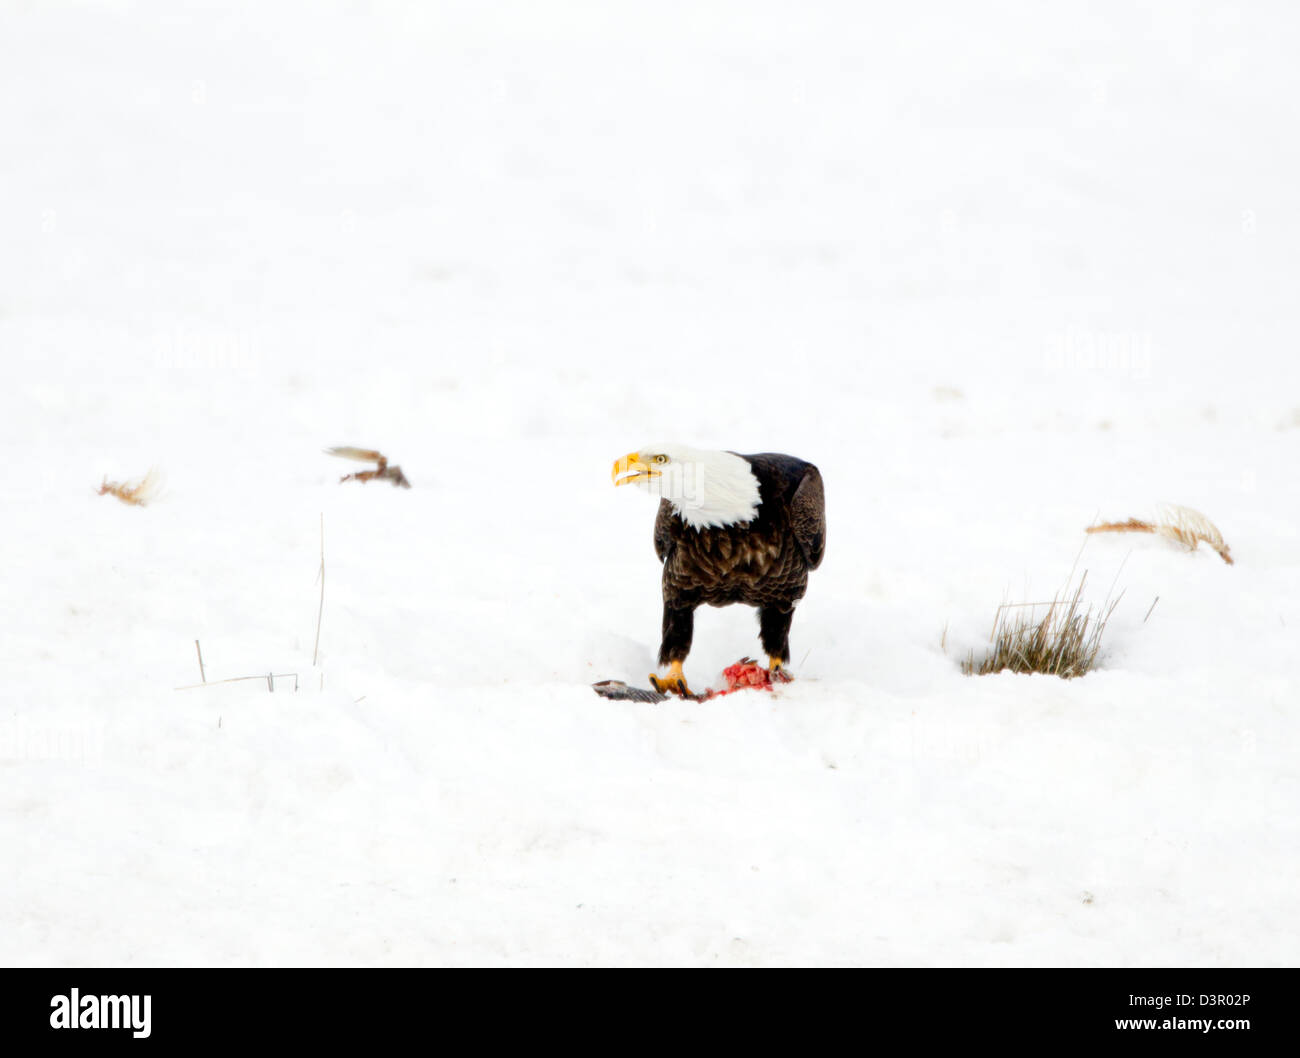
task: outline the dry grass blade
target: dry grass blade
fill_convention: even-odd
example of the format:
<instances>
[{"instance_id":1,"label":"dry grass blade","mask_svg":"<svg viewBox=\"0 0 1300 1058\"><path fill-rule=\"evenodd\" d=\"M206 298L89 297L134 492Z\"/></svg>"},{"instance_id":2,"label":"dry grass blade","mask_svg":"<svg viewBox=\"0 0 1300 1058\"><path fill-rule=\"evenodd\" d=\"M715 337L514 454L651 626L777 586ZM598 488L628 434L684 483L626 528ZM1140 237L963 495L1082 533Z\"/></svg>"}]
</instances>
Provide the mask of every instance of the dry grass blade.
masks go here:
<instances>
[{"instance_id":1,"label":"dry grass blade","mask_svg":"<svg viewBox=\"0 0 1300 1058\"><path fill-rule=\"evenodd\" d=\"M364 462L376 462L376 470L359 472L341 477L340 482L355 480L364 483L373 480L391 480L395 486L411 488L409 480L405 477L400 467L394 465L390 467L386 456L376 450L359 448L351 446L338 446L324 450L328 454Z\"/></svg>"},{"instance_id":2,"label":"dry grass blade","mask_svg":"<svg viewBox=\"0 0 1300 1058\"><path fill-rule=\"evenodd\" d=\"M1101 532L1144 532L1151 533L1156 532L1156 526L1151 523L1142 521L1135 518L1131 518L1123 522L1105 522L1094 526L1088 527L1085 531L1090 534Z\"/></svg>"},{"instance_id":3,"label":"dry grass blade","mask_svg":"<svg viewBox=\"0 0 1300 1058\"><path fill-rule=\"evenodd\" d=\"M1160 534L1181 544L1189 550L1195 550L1198 542L1204 542L1218 553L1228 565L1234 564L1220 530L1204 515L1198 511L1184 506L1168 504L1160 506L1157 530Z\"/></svg>"},{"instance_id":4,"label":"dry grass blade","mask_svg":"<svg viewBox=\"0 0 1300 1058\"><path fill-rule=\"evenodd\" d=\"M1105 628L1122 595L1097 607L1085 606L1082 600L1086 571L1071 594L1068 587L1049 602L1030 606L1046 606L1040 618L1032 608L1008 604L999 607L991 638L992 650L979 661L972 650L963 664L963 673L982 675L1008 670L1020 673L1043 673L1069 679L1084 675L1096 665Z\"/></svg>"},{"instance_id":5,"label":"dry grass blade","mask_svg":"<svg viewBox=\"0 0 1300 1058\"><path fill-rule=\"evenodd\" d=\"M1204 542L1219 554L1226 564L1234 564L1229 548L1219 530L1206 516L1191 508L1172 504L1160 505L1156 519L1153 523L1133 518L1123 522L1104 522L1086 529L1086 533L1111 532L1140 532L1153 533L1174 541L1187 550L1194 551L1200 542Z\"/></svg>"},{"instance_id":6,"label":"dry grass blade","mask_svg":"<svg viewBox=\"0 0 1300 1058\"><path fill-rule=\"evenodd\" d=\"M318 574L321 586L318 613L318 617L312 663L314 668L317 665L324 596L325 584L325 563L323 539L323 511L320 515L320 565Z\"/></svg>"},{"instance_id":7,"label":"dry grass blade","mask_svg":"<svg viewBox=\"0 0 1300 1058\"><path fill-rule=\"evenodd\" d=\"M98 491L98 495L111 494L128 505L144 506L157 496L162 477L156 468L151 468L142 479L136 482L111 482L105 477Z\"/></svg>"},{"instance_id":8,"label":"dry grass blade","mask_svg":"<svg viewBox=\"0 0 1300 1058\"><path fill-rule=\"evenodd\" d=\"M386 463L386 458L379 451L371 449L364 449L353 446L337 446L323 450L328 454L338 457L364 462Z\"/></svg>"},{"instance_id":9,"label":"dry grass blade","mask_svg":"<svg viewBox=\"0 0 1300 1058\"><path fill-rule=\"evenodd\" d=\"M295 681L294 690L298 690L298 675L295 671L287 673L271 673L236 677L204 682L196 685L186 685L173 688L177 691L191 689L211 688L223 684L255 680L268 682L268 690L274 690L274 678L294 677Z\"/></svg>"}]
</instances>

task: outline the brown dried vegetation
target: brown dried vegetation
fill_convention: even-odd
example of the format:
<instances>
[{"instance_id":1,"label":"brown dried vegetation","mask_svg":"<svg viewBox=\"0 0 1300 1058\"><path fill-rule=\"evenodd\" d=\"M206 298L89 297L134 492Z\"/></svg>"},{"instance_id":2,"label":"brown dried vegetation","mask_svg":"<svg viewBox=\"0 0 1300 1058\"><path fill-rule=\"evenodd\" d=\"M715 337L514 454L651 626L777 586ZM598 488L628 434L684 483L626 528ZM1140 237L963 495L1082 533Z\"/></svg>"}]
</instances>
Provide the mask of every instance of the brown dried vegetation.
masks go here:
<instances>
[{"instance_id":1,"label":"brown dried vegetation","mask_svg":"<svg viewBox=\"0 0 1300 1058\"><path fill-rule=\"evenodd\" d=\"M387 458L376 450L363 449L350 446L341 446L326 449L327 454L364 462L374 462L378 465L375 470L357 472L340 477L340 483L350 480L356 480L363 483L373 480L391 480L395 486L410 488L410 483L399 466L389 466Z\"/></svg>"},{"instance_id":2,"label":"brown dried vegetation","mask_svg":"<svg viewBox=\"0 0 1300 1058\"><path fill-rule=\"evenodd\" d=\"M160 476L156 469L151 468L142 479L136 482L109 482L106 476L98 490L98 495L111 494L126 504L143 507L156 497L161 480Z\"/></svg>"},{"instance_id":3,"label":"brown dried vegetation","mask_svg":"<svg viewBox=\"0 0 1300 1058\"><path fill-rule=\"evenodd\" d=\"M1085 571L1072 594L1068 587L1047 603L1005 604L999 607L990 639L993 648L979 660L972 650L961 668L966 675L985 675L1008 670L1019 673L1044 673L1068 679L1084 675L1096 665L1106 624L1119 601L1119 596L1097 607L1082 605L1082 594L1087 575ZM1040 617L1034 615L1040 607L1047 607Z\"/></svg>"},{"instance_id":4,"label":"brown dried vegetation","mask_svg":"<svg viewBox=\"0 0 1300 1058\"><path fill-rule=\"evenodd\" d=\"M1157 520L1152 523L1133 518L1121 522L1106 522L1086 528L1086 533L1113 532L1141 532L1157 534L1175 542L1187 550L1194 551L1200 542L1204 542L1218 553L1226 564L1234 564L1227 545L1218 529L1206 516L1191 508L1175 505L1165 505L1159 509Z\"/></svg>"}]
</instances>

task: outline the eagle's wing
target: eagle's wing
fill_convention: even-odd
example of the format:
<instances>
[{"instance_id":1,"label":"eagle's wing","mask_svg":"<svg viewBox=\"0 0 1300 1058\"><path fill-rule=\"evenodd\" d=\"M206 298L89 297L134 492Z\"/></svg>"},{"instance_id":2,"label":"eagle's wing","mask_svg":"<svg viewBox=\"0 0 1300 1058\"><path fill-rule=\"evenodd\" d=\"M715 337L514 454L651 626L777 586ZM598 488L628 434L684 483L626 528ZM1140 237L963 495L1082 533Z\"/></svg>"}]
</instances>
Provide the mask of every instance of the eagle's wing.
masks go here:
<instances>
[{"instance_id":1,"label":"eagle's wing","mask_svg":"<svg viewBox=\"0 0 1300 1058\"><path fill-rule=\"evenodd\" d=\"M666 499L662 499L657 514L654 531L654 541L656 554L660 561L665 561L672 547L672 539L669 524L674 514L672 504Z\"/></svg>"},{"instance_id":2,"label":"eagle's wing","mask_svg":"<svg viewBox=\"0 0 1300 1058\"><path fill-rule=\"evenodd\" d=\"M790 514L792 529L810 569L816 569L823 560L826 533L823 485L821 475L816 467L810 465L803 475L790 503Z\"/></svg>"}]
</instances>

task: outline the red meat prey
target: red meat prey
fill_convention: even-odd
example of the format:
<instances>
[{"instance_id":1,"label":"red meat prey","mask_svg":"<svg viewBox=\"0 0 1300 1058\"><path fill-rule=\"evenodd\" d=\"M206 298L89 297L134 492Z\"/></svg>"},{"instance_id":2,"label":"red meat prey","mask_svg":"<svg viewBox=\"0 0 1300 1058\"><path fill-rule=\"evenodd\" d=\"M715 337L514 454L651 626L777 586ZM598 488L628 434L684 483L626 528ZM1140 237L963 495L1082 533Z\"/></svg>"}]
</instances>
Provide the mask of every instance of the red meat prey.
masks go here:
<instances>
[{"instance_id":1,"label":"red meat prey","mask_svg":"<svg viewBox=\"0 0 1300 1058\"><path fill-rule=\"evenodd\" d=\"M723 675L727 683L727 688L718 690L708 690L698 696L702 700L727 694L746 688L761 688L769 691L773 689L773 674L765 667L751 659L745 658L740 661L724 669ZM776 682L789 682L790 677L779 671L774 678Z\"/></svg>"}]
</instances>

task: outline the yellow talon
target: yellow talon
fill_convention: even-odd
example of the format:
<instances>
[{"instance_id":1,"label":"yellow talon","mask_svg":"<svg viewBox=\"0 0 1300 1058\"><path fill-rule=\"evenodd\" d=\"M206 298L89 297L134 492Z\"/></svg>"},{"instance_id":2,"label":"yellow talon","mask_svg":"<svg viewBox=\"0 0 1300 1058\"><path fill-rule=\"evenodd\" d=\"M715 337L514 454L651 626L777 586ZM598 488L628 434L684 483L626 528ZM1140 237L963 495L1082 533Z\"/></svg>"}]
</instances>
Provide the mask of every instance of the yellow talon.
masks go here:
<instances>
[{"instance_id":1,"label":"yellow talon","mask_svg":"<svg viewBox=\"0 0 1300 1058\"><path fill-rule=\"evenodd\" d=\"M769 676L772 681L777 682L793 682L793 677L784 669L782 659L769 655Z\"/></svg>"},{"instance_id":2,"label":"yellow talon","mask_svg":"<svg viewBox=\"0 0 1300 1058\"><path fill-rule=\"evenodd\" d=\"M670 665L670 670L668 676L662 678L653 673L649 674L649 679L655 690L661 693L674 693L684 697L691 696L691 692L688 687L683 672L682 661L673 661Z\"/></svg>"}]
</instances>

